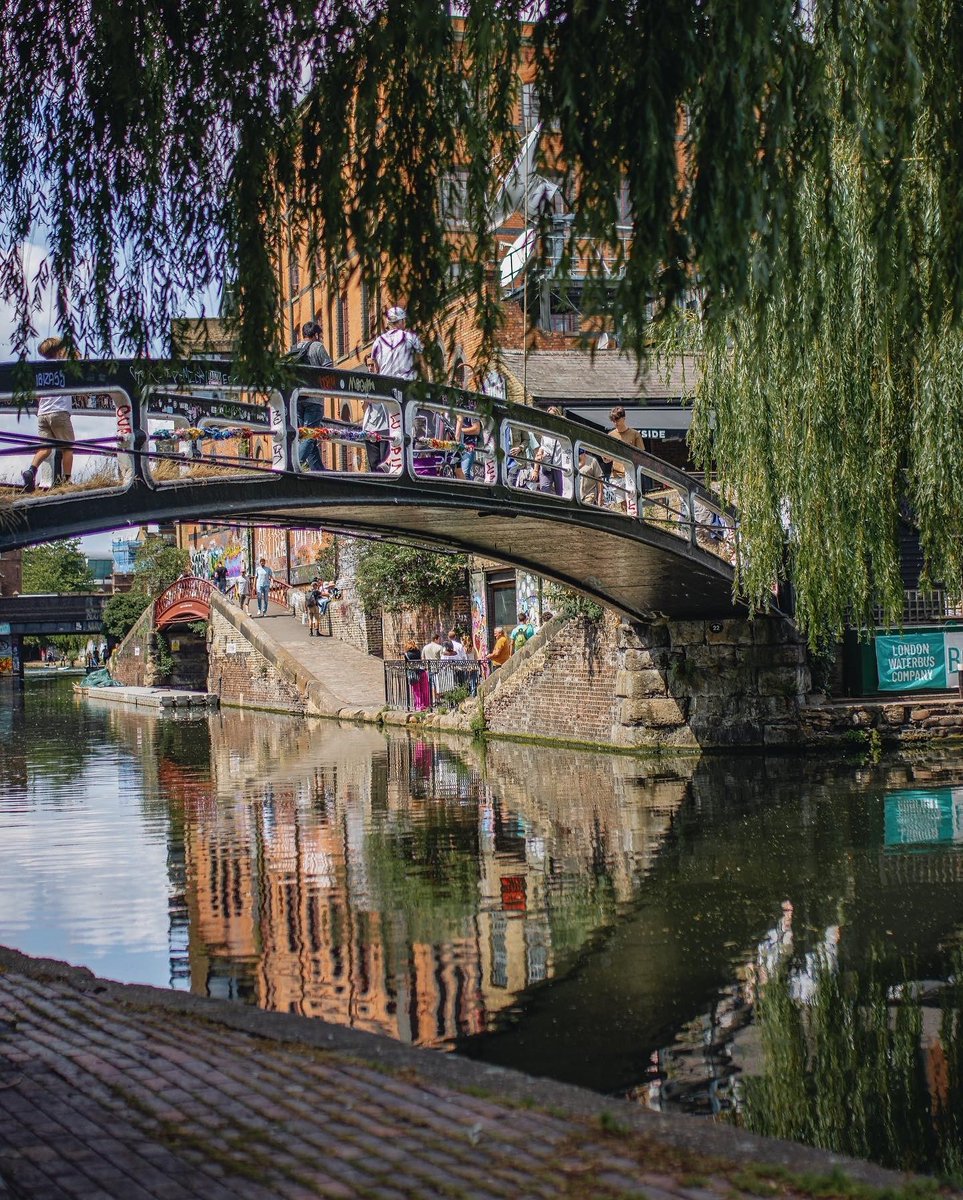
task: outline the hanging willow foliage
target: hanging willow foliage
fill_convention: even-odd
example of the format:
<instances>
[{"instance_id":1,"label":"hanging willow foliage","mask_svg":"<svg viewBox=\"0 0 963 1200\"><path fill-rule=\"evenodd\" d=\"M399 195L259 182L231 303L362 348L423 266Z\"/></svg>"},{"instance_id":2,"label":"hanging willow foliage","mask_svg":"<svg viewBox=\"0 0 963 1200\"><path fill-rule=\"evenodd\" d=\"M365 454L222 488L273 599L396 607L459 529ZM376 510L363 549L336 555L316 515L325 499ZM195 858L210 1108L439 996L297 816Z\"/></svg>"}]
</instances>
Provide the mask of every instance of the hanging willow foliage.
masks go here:
<instances>
[{"instance_id":1,"label":"hanging willow foliage","mask_svg":"<svg viewBox=\"0 0 963 1200\"><path fill-rule=\"evenodd\" d=\"M899 505L906 500L919 516L932 576L958 587L963 468L952 450L959 431L963 258L963 4L953 0L542 0L212 0L3 0L0 58L0 292L18 308L14 351L25 353L45 283L56 298L56 325L87 353L143 352L163 340L188 298L227 281L241 368L258 379L270 379L281 344L280 277L286 246L302 241L327 264L349 259L409 307L414 324L431 334L449 301L452 249L439 203L445 181L458 166L467 169L464 234L458 243L462 284L490 345L499 315L484 278L495 253L490 217L492 192L516 145L518 60L534 55L550 160L571 170L572 250L592 237L613 248L617 264L588 279L584 302L612 310L627 342L641 352L651 343L648 312L668 313L697 276L704 299L706 379L696 416L695 447L718 466L743 511L746 545L740 589L762 601L782 563L785 515L803 619L813 631L837 628L847 613L865 614L875 593L895 612L899 589L894 542ZM33 238L49 247L48 260L35 277L25 272L22 246ZM631 239L618 238L622 185L631 210Z\"/></svg>"}]
</instances>

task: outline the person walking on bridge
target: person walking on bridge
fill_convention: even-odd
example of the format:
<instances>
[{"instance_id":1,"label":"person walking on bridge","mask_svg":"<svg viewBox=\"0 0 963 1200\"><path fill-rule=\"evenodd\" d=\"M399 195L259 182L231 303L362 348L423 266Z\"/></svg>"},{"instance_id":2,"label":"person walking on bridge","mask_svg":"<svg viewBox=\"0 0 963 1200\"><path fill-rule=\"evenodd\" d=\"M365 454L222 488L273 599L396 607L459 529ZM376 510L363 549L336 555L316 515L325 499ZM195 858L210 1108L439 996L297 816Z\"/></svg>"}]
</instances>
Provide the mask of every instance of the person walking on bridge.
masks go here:
<instances>
[{"instance_id":1,"label":"person walking on bridge","mask_svg":"<svg viewBox=\"0 0 963 1200\"><path fill-rule=\"evenodd\" d=\"M39 437L62 443L62 474L60 479L54 479L53 484L70 482L73 463L72 445L75 438L71 417L72 399L71 395L43 396L38 403L38 433ZM39 466L56 450L55 446L45 446L38 449L34 455L30 466L22 474L24 491L33 492L36 486L36 476ZM50 337L40 343L38 350L41 357L51 360L59 360L68 358L67 343L59 337Z\"/></svg>"},{"instance_id":2,"label":"person walking on bridge","mask_svg":"<svg viewBox=\"0 0 963 1200\"><path fill-rule=\"evenodd\" d=\"M288 359L289 364L302 365L323 368L333 366L333 360L322 340L322 328L316 321L310 321L303 324L302 329L302 340L295 345Z\"/></svg>"},{"instance_id":3,"label":"person walking on bridge","mask_svg":"<svg viewBox=\"0 0 963 1200\"><path fill-rule=\"evenodd\" d=\"M258 616L267 616L269 593L274 574L273 570L267 565L265 557L261 557L256 572L256 587Z\"/></svg>"},{"instance_id":4,"label":"person walking on bridge","mask_svg":"<svg viewBox=\"0 0 963 1200\"><path fill-rule=\"evenodd\" d=\"M423 345L419 337L407 328L407 313L403 307L393 306L385 310L384 317L389 328L374 341L371 353L371 373L390 376L411 381L417 377Z\"/></svg>"}]
</instances>

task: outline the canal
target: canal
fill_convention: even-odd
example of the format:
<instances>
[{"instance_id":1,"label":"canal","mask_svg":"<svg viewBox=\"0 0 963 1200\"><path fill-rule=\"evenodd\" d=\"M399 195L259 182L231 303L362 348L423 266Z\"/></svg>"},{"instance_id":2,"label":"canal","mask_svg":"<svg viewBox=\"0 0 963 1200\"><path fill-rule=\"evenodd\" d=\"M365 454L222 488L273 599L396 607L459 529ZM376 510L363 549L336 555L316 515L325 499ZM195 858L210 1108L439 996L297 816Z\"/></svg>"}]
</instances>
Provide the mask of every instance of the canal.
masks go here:
<instances>
[{"instance_id":1,"label":"canal","mask_svg":"<svg viewBox=\"0 0 963 1200\"><path fill-rule=\"evenodd\" d=\"M0 944L82 965L115 980L149 983L316 1017L628 1097L645 1106L714 1116L898 1165L961 1176L963 1097L963 759L944 751L876 763L749 757L652 760L504 743L449 741L230 710L196 719L169 719L73 697L69 679L34 679L21 691L0 691Z\"/></svg>"}]
</instances>

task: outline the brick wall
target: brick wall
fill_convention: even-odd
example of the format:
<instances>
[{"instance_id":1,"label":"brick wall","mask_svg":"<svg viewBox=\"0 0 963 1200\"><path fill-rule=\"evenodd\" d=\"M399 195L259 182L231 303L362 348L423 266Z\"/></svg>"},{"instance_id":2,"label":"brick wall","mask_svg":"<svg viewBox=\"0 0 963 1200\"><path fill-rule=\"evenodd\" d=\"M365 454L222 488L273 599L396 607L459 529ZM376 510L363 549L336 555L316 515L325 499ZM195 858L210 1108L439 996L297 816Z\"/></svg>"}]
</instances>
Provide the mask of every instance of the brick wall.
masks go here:
<instances>
[{"instance_id":1,"label":"brick wall","mask_svg":"<svg viewBox=\"0 0 963 1200\"><path fill-rule=\"evenodd\" d=\"M7 596L18 594L22 591L22 550L6 551L0 557L0 595Z\"/></svg>"},{"instance_id":2,"label":"brick wall","mask_svg":"<svg viewBox=\"0 0 963 1200\"><path fill-rule=\"evenodd\" d=\"M156 671L151 648L153 628L153 605L148 605L125 639L118 645L110 659L110 669L112 678L123 685L140 687L154 686L156 679Z\"/></svg>"},{"instance_id":3,"label":"brick wall","mask_svg":"<svg viewBox=\"0 0 963 1200\"><path fill-rule=\"evenodd\" d=\"M365 613L359 610L354 600L345 596L340 600L332 601L330 606L332 635L339 640L367 654L382 656L383 650L381 612Z\"/></svg>"},{"instance_id":4,"label":"brick wall","mask_svg":"<svg viewBox=\"0 0 963 1200\"><path fill-rule=\"evenodd\" d=\"M426 645L435 629L441 629L445 634L453 627L464 631L469 643L471 626L470 608L468 596L455 596L449 606L422 606L416 609L408 609L382 614L383 641L384 658L390 660L403 658L405 645L412 640L419 648Z\"/></svg>"},{"instance_id":5,"label":"brick wall","mask_svg":"<svg viewBox=\"0 0 963 1200\"><path fill-rule=\"evenodd\" d=\"M483 689L486 726L494 733L562 738L603 743L610 742L619 704L615 691L618 662L616 630L619 620L612 615L597 623L584 618L549 622L528 644L503 667L496 671Z\"/></svg>"},{"instance_id":6,"label":"brick wall","mask_svg":"<svg viewBox=\"0 0 963 1200\"><path fill-rule=\"evenodd\" d=\"M208 638L208 690L218 694L222 704L276 710L302 715L308 710L308 697L305 690L264 646L259 646L256 632L250 628L254 621L237 610L229 611L213 599Z\"/></svg>"}]
</instances>

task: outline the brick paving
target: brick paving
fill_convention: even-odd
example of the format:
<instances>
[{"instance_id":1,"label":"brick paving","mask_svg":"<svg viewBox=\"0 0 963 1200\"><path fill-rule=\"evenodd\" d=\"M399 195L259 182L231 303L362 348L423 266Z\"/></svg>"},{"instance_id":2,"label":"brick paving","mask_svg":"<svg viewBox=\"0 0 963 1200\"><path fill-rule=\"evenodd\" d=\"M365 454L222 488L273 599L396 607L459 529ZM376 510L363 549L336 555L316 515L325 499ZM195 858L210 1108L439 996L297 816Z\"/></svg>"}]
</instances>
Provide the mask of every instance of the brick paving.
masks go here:
<instances>
[{"instance_id":1,"label":"brick paving","mask_svg":"<svg viewBox=\"0 0 963 1200\"><path fill-rule=\"evenodd\" d=\"M451 1200L555 1199L731 1200L760 1194L760 1175L746 1182L746 1163L778 1163L801 1154L803 1169L839 1167L840 1160L772 1143L730 1131L732 1158L709 1157L665 1140L666 1119L643 1115L640 1129L632 1106L591 1096L560 1111L544 1099L551 1088L570 1098L577 1090L529 1080L537 1098L526 1095L524 1077L488 1069L498 1092L485 1094L467 1082L486 1068L429 1051L419 1051L298 1017L260 1013L237 1006L97 980L90 973L38 963L5 950L0 958L0 1199L116 1197L120 1200L227 1200L228 1196L268 1200L447 1198ZM854 1177L890 1184L899 1177L854 1163L846 1168ZM706 1125L682 1120L690 1146L713 1140ZM806 1195L805 1189L780 1177L772 1187L783 1195Z\"/></svg>"}]
</instances>

